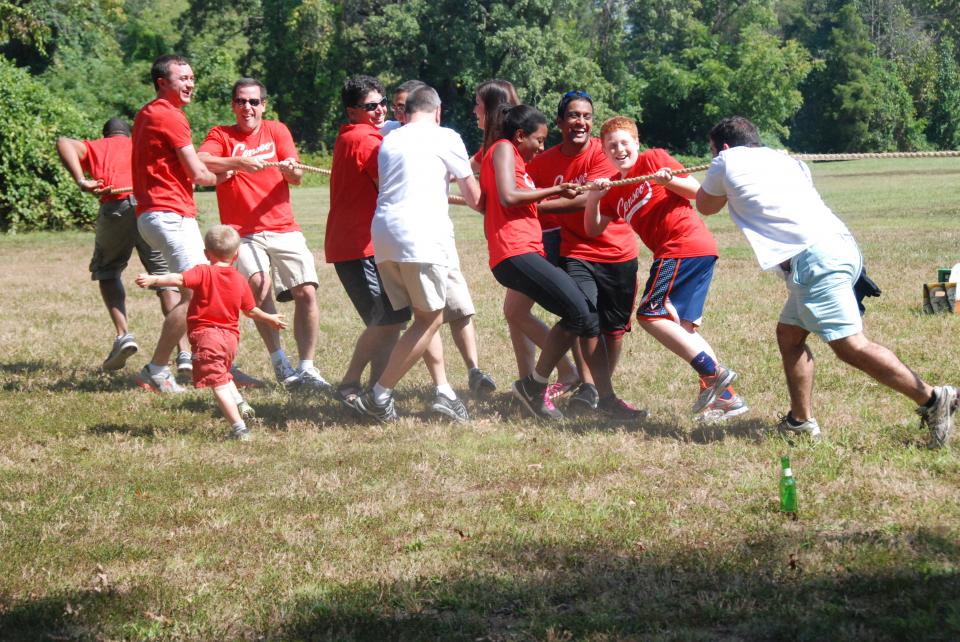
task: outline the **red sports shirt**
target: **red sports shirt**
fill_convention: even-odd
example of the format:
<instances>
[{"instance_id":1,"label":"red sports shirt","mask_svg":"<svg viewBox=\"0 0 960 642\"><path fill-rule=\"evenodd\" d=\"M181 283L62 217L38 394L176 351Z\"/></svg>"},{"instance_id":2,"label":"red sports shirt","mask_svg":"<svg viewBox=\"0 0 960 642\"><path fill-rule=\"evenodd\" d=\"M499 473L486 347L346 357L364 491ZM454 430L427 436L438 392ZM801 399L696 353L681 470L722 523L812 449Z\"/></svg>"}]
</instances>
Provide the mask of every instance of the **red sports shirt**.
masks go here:
<instances>
[{"instance_id":1,"label":"red sports shirt","mask_svg":"<svg viewBox=\"0 0 960 642\"><path fill-rule=\"evenodd\" d=\"M611 188L601 200L599 207L601 215L616 220L624 219L629 223L656 258L681 258L718 255L717 244L702 220L691 206L689 201L653 181ZM652 148L642 152L627 178L651 174L664 167L675 169L683 167L663 149ZM677 174L684 178L688 174Z\"/></svg>"},{"instance_id":2,"label":"red sports shirt","mask_svg":"<svg viewBox=\"0 0 960 642\"><path fill-rule=\"evenodd\" d=\"M493 164L493 152L499 145L508 145L514 154L516 187L523 189L534 189L535 185L527 174L524 162L516 148L509 140L501 139L489 148L483 158L480 174L480 186L485 198L484 228L488 246L489 265L491 269L503 260L511 257L534 252L543 255L542 233L535 203L506 208L501 205L496 184L496 179Z\"/></svg>"},{"instance_id":3,"label":"red sports shirt","mask_svg":"<svg viewBox=\"0 0 960 642\"><path fill-rule=\"evenodd\" d=\"M347 124L341 127L334 146L333 169L330 181L330 208L327 221L324 247L326 262L331 263L354 260L374 256L374 251L371 236L371 222L376 209L378 170L378 151L383 139L376 127L364 124Z\"/></svg>"},{"instance_id":4,"label":"red sports shirt","mask_svg":"<svg viewBox=\"0 0 960 642\"><path fill-rule=\"evenodd\" d=\"M591 237L586 234L583 221L583 210L577 212L540 216L542 226L546 229L552 225L561 227L560 256L595 262L611 263L622 262L636 258L639 254L634 232L625 221L617 220L608 224L603 233L596 237ZM575 156L563 155L560 144L536 156L527 167L529 173L535 184L541 188L550 187L565 182L584 185L598 178L609 178L617 174L617 170L611 165L603 152L602 145L598 138L592 138L585 150Z\"/></svg>"},{"instance_id":5,"label":"red sports shirt","mask_svg":"<svg viewBox=\"0 0 960 642\"><path fill-rule=\"evenodd\" d=\"M105 138L82 141L88 153L81 162L81 166L93 179L103 181L104 186L113 188L132 187L131 159L132 145L130 137L121 135L116 135ZM105 194L100 197L100 203L115 200L127 199L128 193L111 195Z\"/></svg>"},{"instance_id":6,"label":"red sports shirt","mask_svg":"<svg viewBox=\"0 0 960 642\"><path fill-rule=\"evenodd\" d=\"M194 291L188 307L187 316L188 331L206 327L218 327L229 331L239 336L239 315L241 310L248 311L256 306L247 280L232 266L228 267L204 264L198 264L182 274L185 287Z\"/></svg>"},{"instance_id":7,"label":"red sports shirt","mask_svg":"<svg viewBox=\"0 0 960 642\"><path fill-rule=\"evenodd\" d=\"M182 110L165 99L157 98L144 106L135 117L132 133L132 162L134 195L137 201L136 212L138 216L145 212L161 210L175 212L185 217L196 217L196 207L193 197L193 184L180 162L176 152L181 148L192 144L189 124Z\"/></svg>"},{"instance_id":8,"label":"red sports shirt","mask_svg":"<svg viewBox=\"0 0 960 642\"><path fill-rule=\"evenodd\" d=\"M283 233L300 230L294 218L290 201L289 185L278 168L272 167L255 172L236 172L231 179L219 184L216 190L221 223L234 227L242 237L264 231ZM256 157L265 162L275 162L293 157L299 163L299 156L288 128L280 122L263 120L255 133L244 134L237 125L213 127L198 150L220 157Z\"/></svg>"}]
</instances>

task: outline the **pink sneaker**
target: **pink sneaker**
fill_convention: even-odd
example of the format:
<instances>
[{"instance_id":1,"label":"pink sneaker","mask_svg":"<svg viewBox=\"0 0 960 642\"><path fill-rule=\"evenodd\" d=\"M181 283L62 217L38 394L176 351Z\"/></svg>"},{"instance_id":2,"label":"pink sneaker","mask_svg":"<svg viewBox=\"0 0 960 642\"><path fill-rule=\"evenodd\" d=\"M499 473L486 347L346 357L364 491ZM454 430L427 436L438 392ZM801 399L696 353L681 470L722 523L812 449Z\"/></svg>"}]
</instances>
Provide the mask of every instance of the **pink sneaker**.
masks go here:
<instances>
[{"instance_id":1,"label":"pink sneaker","mask_svg":"<svg viewBox=\"0 0 960 642\"><path fill-rule=\"evenodd\" d=\"M579 387L580 382L566 383L559 381L553 383L548 385L546 389L545 396L548 399L552 401L560 398L570 393Z\"/></svg>"}]
</instances>

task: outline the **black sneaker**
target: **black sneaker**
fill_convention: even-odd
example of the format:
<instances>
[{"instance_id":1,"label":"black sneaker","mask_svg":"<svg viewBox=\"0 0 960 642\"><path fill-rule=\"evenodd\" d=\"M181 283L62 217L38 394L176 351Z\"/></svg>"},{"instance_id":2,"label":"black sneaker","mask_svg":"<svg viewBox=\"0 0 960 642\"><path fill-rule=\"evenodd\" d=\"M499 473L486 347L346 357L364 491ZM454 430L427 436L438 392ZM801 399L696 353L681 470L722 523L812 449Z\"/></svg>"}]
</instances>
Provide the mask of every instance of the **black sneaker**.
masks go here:
<instances>
[{"instance_id":1,"label":"black sneaker","mask_svg":"<svg viewBox=\"0 0 960 642\"><path fill-rule=\"evenodd\" d=\"M432 412L450 419L458 423L465 423L469 421L469 416L466 408L460 399L449 399L444 395L438 393L435 398L430 408Z\"/></svg>"},{"instance_id":2,"label":"black sneaker","mask_svg":"<svg viewBox=\"0 0 960 642\"><path fill-rule=\"evenodd\" d=\"M637 421L641 421L647 418L648 414L646 410L637 408L631 404L613 395L599 400L597 407L598 411L614 419Z\"/></svg>"},{"instance_id":3,"label":"black sneaker","mask_svg":"<svg viewBox=\"0 0 960 642\"><path fill-rule=\"evenodd\" d=\"M351 409L356 410L355 404L357 399L363 390L359 384L349 383L345 383L336 388L332 394L333 398L338 401L344 406Z\"/></svg>"},{"instance_id":4,"label":"black sneaker","mask_svg":"<svg viewBox=\"0 0 960 642\"><path fill-rule=\"evenodd\" d=\"M494 380L490 375L478 368L470 368L468 376L468 388L475 397L483 397L488 396L496 391L496 385Z\"/></svg>"},{"instance_id":5,"label":"black sneaker","mask_svg":"<svg viewBox=\"0 0 960 642\"><path fill-rule=\"evenodd\" d=\"M532 376L528 376L513 383L513 394L521 403L527 411L537 418L551 420L558 420L563 419L563 415L546 395L546 384L540 384L533 380Z\"/></svg>"},{"instance_id":6,"label":"black sneaker","mask_svg":"<svg viewBox=\"0 0 960 642\"><path fill-rule=\"evenodd\" d=\"M597 410L599 401L599 394L594 384L582 383L569 399L567 403L567 408L570 412L578 415L589 414Z\"/></svg>"},{"instance_id":7,"label":"black sneaker","mask_svg":"<svg viewBox=\"0 0 960 642\"><path fill-rule=\"evenodd\" d=\"M379 405L375 400L372 391L368 391L354 398L352 407L361 414L375 419L381 423L390 423L398 420L398 416L395 409L394 400L391 394L385 403Z\"/></svg>"}]
</instances>

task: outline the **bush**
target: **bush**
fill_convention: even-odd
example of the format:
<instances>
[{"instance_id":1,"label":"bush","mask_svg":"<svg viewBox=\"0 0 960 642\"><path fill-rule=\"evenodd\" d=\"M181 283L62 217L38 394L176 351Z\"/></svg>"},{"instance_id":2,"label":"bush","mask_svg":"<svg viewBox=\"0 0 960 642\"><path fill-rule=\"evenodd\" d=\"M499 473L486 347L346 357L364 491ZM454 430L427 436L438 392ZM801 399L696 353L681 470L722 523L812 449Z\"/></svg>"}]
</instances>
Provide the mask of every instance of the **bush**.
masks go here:
<instances>
[{"instance_id":1,"label":"bush","mask_svg":"<svg viewBox=\"0 0 960 642\"><path fill-rule=\"evenodd\" d=\"M97 133L96 127L75 108L4 57L0 56L0 131L0 230L12 233L40 229L61 229L89 224L94 220L97 208L96 200L81 192L61 165L56 150L56 139L62 135L80 138L89 138Z\"/></svg>"}]
</instances>

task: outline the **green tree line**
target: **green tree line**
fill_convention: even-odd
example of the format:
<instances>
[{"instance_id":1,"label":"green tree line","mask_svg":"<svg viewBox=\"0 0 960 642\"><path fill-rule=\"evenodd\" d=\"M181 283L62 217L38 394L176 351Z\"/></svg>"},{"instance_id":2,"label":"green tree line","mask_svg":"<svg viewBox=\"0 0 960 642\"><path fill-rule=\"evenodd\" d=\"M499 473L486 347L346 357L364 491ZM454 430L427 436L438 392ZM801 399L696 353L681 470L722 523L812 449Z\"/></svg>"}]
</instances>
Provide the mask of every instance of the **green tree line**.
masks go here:
<instances>
[{"instance_id":1,"label":"green tree line","mask_svg":"<svg viewBox=\"0 0 960 642\"><path fill-rule=\"evenodd\" d=\"M358 72L378 76L388 88L415 77L435 85L444 101L444 123L460 131L471 146L481 138L472 114L474 87L487 77L512 80L523 99L549 114L564 91L584 88L593 96L598 119L620 112L638 119L642 142L690 155L706 155L706 132L718 118L736 113L757 121L767 142L810 152L878 151L957 148L960 143L960 74L957 49L960 8L955 0L666 0L653 3L623 0L0 0L0 229L8 231L65 227L90 222L95 211L91 198L82 199L58 165L53 145L57 136L96 137L100 125L111 116L131 118L153 96L148 67L157 54L176 52L190 57L199 83L187 113L198 141L212 125L231 121L229 90L236 77L253 75L267 83L272 115L287 123L304 151L326 153L343 118L338 91L345 77Z\"/></svg>"}]
</instances>

